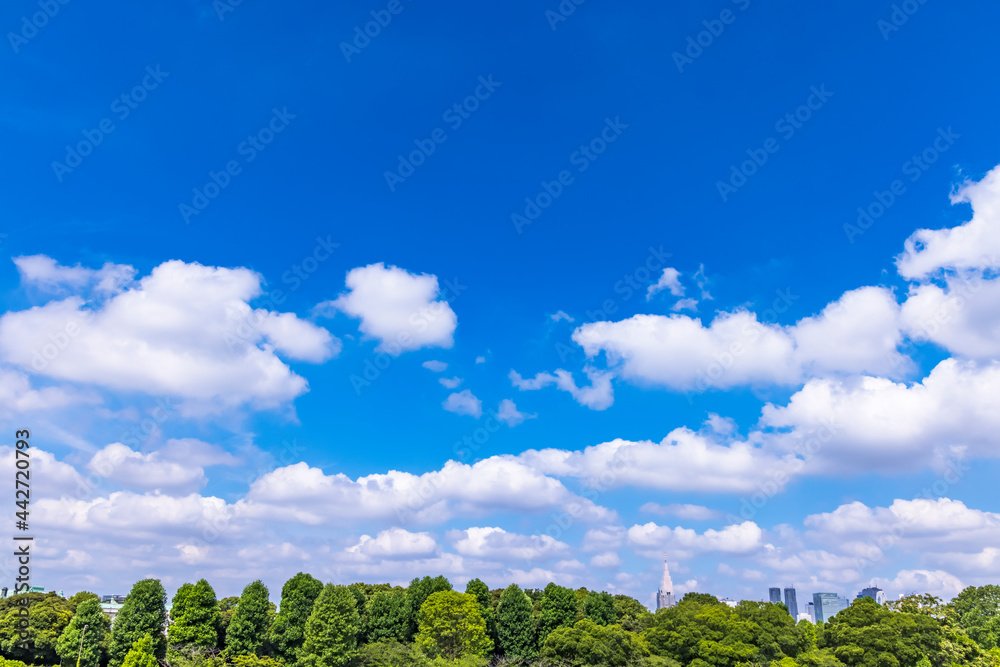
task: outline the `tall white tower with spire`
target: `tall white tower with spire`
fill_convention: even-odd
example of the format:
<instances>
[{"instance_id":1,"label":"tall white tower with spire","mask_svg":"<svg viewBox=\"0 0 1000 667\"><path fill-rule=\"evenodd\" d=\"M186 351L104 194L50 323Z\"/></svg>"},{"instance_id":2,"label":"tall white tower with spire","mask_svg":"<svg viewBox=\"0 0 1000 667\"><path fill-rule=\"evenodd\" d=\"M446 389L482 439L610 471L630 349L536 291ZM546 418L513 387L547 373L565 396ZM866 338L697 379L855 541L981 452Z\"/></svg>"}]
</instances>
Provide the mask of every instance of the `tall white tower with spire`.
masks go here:
<instances>
[{"instance_id":1,"label":"tall white tower with spire","mask_svg":"<svg viewBox=\"0 0 1000 667\"><path fill-rule=\"evenodd\" d=\"M664 554L664 565L662 578L660 587L657 593L657 609L673 607L675 604L675 597L673 591L673 586L668 567L666 554Z\"/></svg>"}]
</instances>

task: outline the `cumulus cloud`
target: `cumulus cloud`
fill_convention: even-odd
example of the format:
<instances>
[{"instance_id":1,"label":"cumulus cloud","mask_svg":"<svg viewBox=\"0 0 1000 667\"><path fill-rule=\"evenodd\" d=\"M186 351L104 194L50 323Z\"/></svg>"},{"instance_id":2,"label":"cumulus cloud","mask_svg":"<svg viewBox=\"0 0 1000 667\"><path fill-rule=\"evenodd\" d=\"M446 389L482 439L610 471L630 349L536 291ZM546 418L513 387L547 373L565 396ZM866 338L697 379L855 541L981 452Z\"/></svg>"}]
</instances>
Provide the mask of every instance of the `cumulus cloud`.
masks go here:
<instances>
[{"instance_id":1,"label":"cumulus cloud","mask_svg":"<svg viewBox=\"0 0 1000 667\"><path fill-rule=\"evenodd\" d=\"M437 360L430 360L428 361L424 361L422 365L424 368L436 373L439 373L445 371L449 365L447 363Z\"/></svg>"},{"instance_id":2,"label":"cumulus cloud","mask_svg":"<svg viewBox=\"0 0 1000 667\"><path fill-rule=\"evenodd\" d=\"M933 463L946 464L950 460L966 458L996 458L995 435L1000 427L1000 411L996 410L995 397L1000 394L1000 363L981 364L948 359L939 363L923 381L911 384L898 383L883 378L865 377L852 381L824 379L811 380L783 406L765 405L760 424L777 431L768 435L768 448L775 452L810 451L812 455L805 465L805 471L827 474L850 472L895 472L925 468ZM819 434L820 441L809 447L808 441Z\"/></svg>"},{"instance_id":3,"label":"cumulus cloud","mask_svg":"<svg viewBox=\"0 0 1000 667\"><path fill-rule=\"evenodd\" d=\"M612 373L600 371L591 367L587 367L583 370L592 384L588 387L578 387L571 373L562 369L556 370L554 374L548 373L539 373L533 378L529 379L523 378L517 371L511 370L509 376L514 387L520 390L536 390L553 385L559 389L567 392L580 404L595 410L604 410L612 405L614 399L611 381Z\"/></svg>"},{"instance_id":4,"label":"cumulus cloud","mask_svg":"<svg viewBox=\"0 0 1000 667\"><path fill-rule=\"evenodd\" d=\"M458 414L471 416L477 418L482 415L482 402L469 390L465 390L450 394L443 403L444 410Z\"/></svg>"},{"instance_id":5,"label":"cumulus cloud","mask_svg":"<svg viewBox=\"0 0 1000 667\"><path fill-rule=\"evenodd\" d=\"M493 512L512 511L535 513L554 507L563 509L572 505L582 521L596 521L613 517L614 513L572 493L559 481L511 457L492 457L470 465L449 461L439 470L419 475L396 471L365 476L354 480L342 474L327 475L303 462L277 469L261 477L252 484L245 498L236 504L246 515L267 519L294 520L304 524L345 523L368 519L439 523L457 516L479 516Z\"/></svg>"},{"instance_id":6,"label":"cumulus cloud","mask_svg":"<svg viewBox=\"0 0 1000 667\"><path fill-rule=\"evenodd\" d=\"M433 536L426 532L413 533L401 528L395 527L379 532L375 538L368 535L362 535L358 543L348 548L349 552L355 553L374 558L399 559L417 558L432 556L440 550Z\"/></svg>"},{"instance_id":7,"label":"cumulus cloud","mask_svg":"<svg viewBox=\"0 0 1000 667\"><path fill-rule=\"evenodd\" d=\"M529 450L520 455L519 459L536 469L555 476L581 477L601 489L630 485L679 491L695 490L734 493L756 491L760 482L771 477L777 472L791 472L793 465L792 459L767 453L748 441L718 441L685 428L677 428L660 442L616 440L588 447L581 451L557 449Z\"/></svg>"},{"instance_id":8,"label":"cumulus cloud","mask_svg":"<svg viewBox=\"0 0 1000 667\"><path fill-rule=\"evenodd\" d=\"M757 524L751 521L726 526L720 530L708 529L702 533L681 527L672 528L651 522L640 525L633 525L627 532L628 544L644 557L658 557L665 550L679 557L712 552L735 554L749 554L760 550L764 545L762 538L764 533Z\"/></svg>"},{"instance_id":9,"label":"cumulus cloud","mask_svg":"<svg viewBox=\"0 0 1000 667\"><path fill-rule=\"evenodd\" d=\"M499 405L497 413L497 418L511 427L515 427L528 419L534 419L538 415L522 413L518 410L516 404L511 399L503 399Z\"/></svg>"},{"instance_id":10,"label":"cumulus cloud","mask_svg":"<svg viewBox=\"0 0 1000 667\"><path fill-rule=\"evenodd\" d=\"M680 281L680 272L674 268L669 267L664 269L657 283L650 285L647 290L646 297L647 301L651 299L654 295L664 290L668 290L673 296L680 297L684 296L685 290Z\"/></svg>"},{"instance_id":11,"label":"cumulus cloud","mask_svg":"<svg viewBox=\"0 0 1000 667\"><path fill-rule=\"evenodd\" d=\"M353 269L347 274L346 285L349 291L332 301L320 305L330 305L361 321L359 328L364 334L379 341L378 350L396 356L408 351L429 347L451 348L457 324L457 316L446 299L457 297L457 288L451 288L449 294L442 295L437 276L426 274L414 274L395 266L386 267L383 262Z\"/></svg>"},{"instance_id":12,"label":"cumulus cloud","mask_svg":"<svg viewBox=\"0 0 1000 667\"><path fill-rule=\"evenodd\" d=\"M590 560L590 565L594 567L607 568L616 568L622 566L622 560L616 552L611 551L595 554Z\"/></svg>"},{"instance_id":13,"label":"cumulus cloud","mask_svg":"<svg viewBox=\"0 0 1000 667\"><path fill-rule=\"evenodd\" d=\"M450 378L439 378L439 383L443 386L449 389L454 389L458 387L462 382L462 378L456 377Z\"/></svg>"},{"instance_id":14,"label":"cumulus cloud","mask_svg":"<svg viewBox=\"0 0 1000 667\"><path fill-rule=\"evenodd\" d=\"M830 374L849 374L865 372L897 376L911 365L897 350L902 341L899 322L899 307L891 292L883 288L866 287L846 293L816 316L806 318L789 327L759 322L756 314L743 310L719 314L707 327L698 319L683 315L637 315L619 322L593 322L579 327L571 337L591 359L604 352L610 369L618 376L643 384L682 390L699 390L763 384L795 385L812 376ZM798 298L788 294L787 300Z\"/></svg>"},{"instance_id":15,"label":"cumulus cloud","mask_svg":"<svg viewBox=\"0 0 1000 667\"><path fill-rule=\"evenodd\" d=\"M690 504L673 504L663 505L653 502L648 502L640 507L640 511L650 513L666 516L675 516L682 519L695 520L708 520L721 518L724 513L703 506Z\"/></svg>"},{"instance_id":16,"label":"cumulus cloud","mask_svg":"<svg viewBox=\"0 0 1000 667\"><path fill-rule=\"evenodd\" d=\"M91 269L78 264L72 267L60 265L56 260L44 255L17 256L13 260L17 267L23 285L30 285L48 293L77 293L92 290L99 294L115 293L133 281L136 271L133 267L106 262L100 269Z\"/></svg>"},{"instance_id":17,"label":"cumulus cloud","mask_svg":"<svg viewBox=\"0 0 1000 667\"><path fill-rule=\"evenodd\" d=\"M924 229L917 230L905 243L905 250L897 260L897 269L902 277L913 280L929 277L946 270L964 271L1000 268L1000 165L989 172L978 182L966 182L952 197L952 203L970 203L973 210L973 219L957 227L936 230Z\"/></svg>"},{"instance_id":18,"label":"cumulus cloud","mask_svg":"<svg viewBox=\"0 0 1000 667\"><path fill-rule=\"evenodd\" d=\"M121 390L187 399L187 410L210 410L249 404L263 408L276 407L307 391L306 380L292 371L277 355L317 363L339 354L340 342L325 330L290 314L251 308L249 302L261 294L261 276L249 270L211 267L171 260L160 265L131 288L95 305L76 295L22 311L9 312L0 317L0 359L49 377Z\"/></svg>"},{"instance_id":19,"label":"cumulus cloud","mask_svg":"<svg viewBox=\"0 0 1000 667\"><path fill-rule=\"evenodd\" d=\"M24 372L0 367L0 417L11 418L29 412L54 410L76 404L100 404L100 398L92 393L65 387L53 386L33 388L30 379Z\"/></svg>"},{"instance_id":20,"label":"cumulus cloud","mask_svg":"<svg viewBox=\"0 0 1000 667\"><path fill-rule=\"evenodd\" d=\"M457 552L461 555L500 560L506 562L514 560L531 560L556 557L569 552L569 545L559 541L548 535L522 535L508 532L499 527L472 527L464 530L449 532L448 537Z\"/></svg>"}]
</instances>

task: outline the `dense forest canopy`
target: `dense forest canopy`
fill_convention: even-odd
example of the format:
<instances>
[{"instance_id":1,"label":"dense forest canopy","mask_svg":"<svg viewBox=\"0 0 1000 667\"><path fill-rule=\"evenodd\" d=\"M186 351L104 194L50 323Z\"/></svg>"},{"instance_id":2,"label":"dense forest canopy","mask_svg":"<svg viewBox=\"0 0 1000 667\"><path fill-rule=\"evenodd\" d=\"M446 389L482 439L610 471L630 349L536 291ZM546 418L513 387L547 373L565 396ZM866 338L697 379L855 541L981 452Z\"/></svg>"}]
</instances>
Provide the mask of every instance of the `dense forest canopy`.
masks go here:
<instances>
[{"instance_id":1,"label":"dense forest canopy","mask_svg":"<svg viewBox=\"0 0 1000 667\"><path fill-rule=\"evenodd\" d=\"M524 665L558 667L1000 667L1000 586L968 587L948 604L932 596L910 596L881 606L870 598L860 598L825 623L794 622L784 604L744 601L732 608L708 594L688 593L675 606L652 613L632 597L548 584L544 589L523 589L515 584L494 591L475 578L460 593L444 576L416 578L406 587L377 584L325 585L310 575L299 572L282 586L280 607L270 602L268 588L259 580L248 584L240 596L219 600L207 580L182 585L174 595L168 621L166 593L158 579L137 582L111 624L94 593L83 592L66 599L54 593L27 593L0 600L0 667L158 667L372 667Z\"/></svg>"}]
</instances>

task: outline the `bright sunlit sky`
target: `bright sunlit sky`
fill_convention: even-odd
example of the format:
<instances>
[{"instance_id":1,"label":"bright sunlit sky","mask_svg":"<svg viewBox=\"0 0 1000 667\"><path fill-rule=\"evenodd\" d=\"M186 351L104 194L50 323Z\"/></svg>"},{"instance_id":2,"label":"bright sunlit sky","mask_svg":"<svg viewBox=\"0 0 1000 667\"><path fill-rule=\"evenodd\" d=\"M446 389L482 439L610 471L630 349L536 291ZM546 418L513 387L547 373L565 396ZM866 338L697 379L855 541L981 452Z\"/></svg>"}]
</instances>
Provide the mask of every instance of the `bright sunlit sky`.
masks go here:
<instances>
[{"instance_id":1,"label":"bright sunlit sky","mask_svg":"<svg viewBox=\"0 0 1000 667\"><path fill-rule=\"evenodd\" d=\"M890 594L928 592L945 597L1000 578L1000 503L995 492L1000 406L1000 135L996 118L996 2L838 2L813 6L740 0L620 3L571 1L274 3L214 1L91 4L18 0L3 9L0 196L0 411L8 470L14 470L14 430L31 430L32 583L54 589L125 593L138 578L160 577L169 591L205 576L221 597L261 577L277 602L281 583L300 570L327 581L406 582L414 576L445 574L458 586L477 576L492 586L561 584L627 593L652 606L665 552L677 590L759 600L771 585L848 595L873 582Z\"/></svg>"}]
</instances>

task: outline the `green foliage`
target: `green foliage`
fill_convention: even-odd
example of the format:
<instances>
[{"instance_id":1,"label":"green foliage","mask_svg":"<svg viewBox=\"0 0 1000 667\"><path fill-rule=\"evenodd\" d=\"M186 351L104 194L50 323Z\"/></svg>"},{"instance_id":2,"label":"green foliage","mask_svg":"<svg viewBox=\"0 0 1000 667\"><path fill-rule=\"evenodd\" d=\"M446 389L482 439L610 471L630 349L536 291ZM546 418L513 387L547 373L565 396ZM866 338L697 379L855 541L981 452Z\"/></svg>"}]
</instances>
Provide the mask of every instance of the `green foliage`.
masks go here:
<instances>
[{"instance_id":1,"label":"green foliage","mask_svg":"<svg viewBox=\"0 0 1000 667\"><path fill-rule=\"evenodd\" d=\"M339 667L349 665L358 654L358 641L361 630L361 617L357 607L357 597L345 586L327 584L320 593L306 622L303 642L298 663L299 667Z\"/></svg>"},{"instance_id":2,"label":"green foliage","mask_svg":"<svg viewBox=\"0 0 1000 667\"><path fill-rule=\"evenodd\" d=\"M69 624L61 634L57 643L56 651L64 667L76 667L78 656L80 667L97 667L106 657L111 623L107 615L103 613L97 595L87 594L90 596L80 598L75 614Z\"/></svg>"},{"instance_id":3,"label":"green foliage","mask_svg":"<svg viewBox=\"0 0 1000 667\"><path fill-rule=\"evenodd\" d=\"M226 632L226 643L223 655L229 660L238 655L250 655L263 656L265 648L265 642L271 619L271 611L268 588L258 579L247 585L242 592Z\"/></svg>"},{"instance_id":4,"label":"green foliage","mask_svg":"<svg viewBox=\"0 0 1000 667\"><path fill-rule=\"evenodd\" d=\"M66 599L75 612L81 603L88 599L93 599L100 602L100 597L94 593L86 591L81 591Z\"/></svg>"},{"instance_id":5,"label":"green foliage","mask_svg":"<svg viewBox=\"0 0 1000 667\"><path fill-rule=\"evenodd\" d=\"M559 627L550 632L540 650L541 657L567 667L588 667L599 664L603 667L623 667L640 663L650 654L637 635L624 630L619 625L603 626L584 618L570 627Z\"/></svg>"},{"instance_id":6,"label":"green foliage","mask_svg":"<svg viewBox=\"0 0 1000 667\"><path fill-rule=\"evenodd\" d=\"M616 622L629 632L641 633L653 624L654 616L644 605L634 598L622 594L618 594L613 597Z\"/></svg>"},{"instance_id":7,"label":"green foliage","mask_svg":"<svg viewBox=\"0 0 1000 667\"><path fill-rule=\"evenodd\" d=\"M52 665L58 662L57 647L58 639L73 617L74 609L68 601L53 593L24 593L0 600L0 650L6 658L30 663ZM22 637L20 623L26 614L28 620L27 635Z\"/></svg>"},{"instance_id":8,"label":"green foliage","mask_svg":"<svg viewBox=\"0 0 1000 667\"><path fill-rule=\"evenodd\" d=\"M179 588L174 597L170 613L171 623L168 629L168 637L170 644L211 649L216 648L218 644L221 619L218 602L213 588L204 578L193 584L185 583Z\"/></svg>"},{"instance_id":9,"label":"green foliage","mask_svg":"<svg viewBox=\"0 0 1000 667\"><path fill-rule=\"evenodd\" d=\"M19 660L9 660L4 658L0 655L0 667L28 667L25 663Z\"/></svg>"},{"instance_id":10,"label":"green foliage","mask_svg":"<svg viewBox=\"0 0 1000 667\"><path fill-rule=\"evenodd\" d=\"M263 657L255 655L238 655L232 657L227 663L233 667L284 667L285 663L278 659L271 657Z\"/></svg>"},{"instance_id":11,"label":"green foliage","mask_svg":"<svg viewBox=\"0 0 1000 667\"><path fill-rule=\"evenodd\" d=\"M951 601L950 606L954 611L959 625L982 648L988 650L1000 647L1000 586L992 585L979 587L969 586Z\"/></svg>"},{"instance_id":12,"label":"green foliage","mask_svg":"<svg viewBox=\"0 0 1000 667\"><path fill-rule=\"evenodd\" d=\"M834 654L833 649L815 649L800 654L796 659L797 664L803 667L843 667L843 663L838 660Z\"/></svg>"},{"instance_id":13,"label":"green foliage","mask_svg":"<svg viewBox=\"0 0 1000 667\"><path fill-rule=\"evenodd\" d=\"M226 636L231 620L239 601L239 597L235 596L231 596L219 600L220 619L219 646L226 646Z\"/></svg>"},{"instance_id":14,"label":"green foliage","mask_svg":"<svg viewBox=\"0 0 1000 667\"><path fill-rule=\"evenodd\" d=\"M560 627L572 626L577 621L577 599L573 590L559 586L553 583L548 583L539 602L538 615L538 645L541 646L550 632Z\"/></svg>"},{"instance_id":15,"label":"green foliage","mask_svg":"<svg viewBox=\"0 0 1000 667\"><path fill-rule=\"evenodd\" d=\"M269 643L273 651L289 665L295 663L304 640L305 626L315 602L323 588L323 583L308 574L299 572L288 580L282 587L280 610L269 631Z\"/></svg>"},{"instance_id":16,"label":"green foliage","mask_svg":"<svg viewBox=\"0 0 1000 667\"><path fill-rule=\"evenodd\" d=\"M154 654L155 650L154 640L151 635L147 634L137 640L127 653L124 659L122 667L159 667L156 656Z\"/></svg>"},{"instance_id":17,"label":"green foliage","mask_svg":"<svg viewBox=\"0 0 1000 667\"><path fill-rule=\"evenodd\" d=\"M653 625L642 635L653 654L696 667L705 667L705 663L721 667L734 667L741 663L759 661L760 653L755 643L755 633L762 631L755 623L740 618L734 610L710 596L686 596L674 607L657 611Z\"/></svg>"},{"instance_id":18,"label":"green foliage","mask_svg":"<svg viewBox=\"0 0 1000 667\"><path fill-rule=\"evenodd\" d=\"M511 584L501 594L497 608L497 624L498 652L510 658L530 659L536 655L535 632L531 601L522 589L515 584Z\"/></svg>"},{"instance_id":19,"label":"green foliage","mask_svg":"<svg viewBox=\"0 0 1000 667\"><path fill-rule=\"evenodd\" d=\"M369 643L386 642L393 640L403 641L409 635L409 611L406 594L403 589L377 590L368 600L364 616L363 629L364 640Z\"/></svg>"},{"instance_id":20,"label":"green foliage","mask_svg":"<svg viewBox=\"0 0 1000 667\"><path fill-rule=\"evenodd\" d=\"M110 667L120 667L129 652L138 641L148 635L152 642L152 654L157 660L165 657L167 641L162 631L167 622L166 601L166 592L158 579L144 579L134 585L117 614L112 627L108 650Z\"/></svg>"},{"instance_id":21,"label":"green foliage","mask_svg":"<svg viewBox=\"0 0 1000 667\"><path fill-rule=\"evenodd\" d=\"M758 647L760 654L758 659L773 661L780 661L784 656L793 657L806 648L803 645L803 634L797 627L784 604L767 602L743 601L736 606L736 617L747 622L754 638L753 643Z\"/></svg>"},{"instance_id":22,"label":"green foliage","mask_svg":"<svg viewBox=\"0 0 1000 667\"><path fill-rule=\"evenodd\" d=\"M425 667L431 663L415 644L404 644L394 640L386 641L369 643L361 647L356 662L359 667Z\"/></svg>"},{"instance_id":23,"label":"green foliage","mask_svg":"<svg viewBox=\"0 0 1000 667\"><path fill-rule=\"evenodd\" d=\"M584 617L600 625L609 625L615 623L616 619L616 614L614 604L614 599L611 594L604 592L589 591L585 596L583 600L583 613Z\"/></svg>"},{"instance_id":24,"label":"green foliage","mask_svg":"<svg viewBox=\"0 0 1000 667\"><path fill-rule=\"evenodd\" d=\"M943 647L944 633L942 626L943 616L933 613L925 613L940 606L932 601L920 600L921 604L907 605L912 611L895 612L880 606L868 597L854 600L850 607L840 612L823 626L822 645L833 649L834 655L848 667L914 667L923 656L940 656Z\"/></svg>"},{"instance_id":25,"label":"green foliage","mask_svg":"<svg viewBox=\"0 0 1000 667\"><path fill-rule=\"evenodd\" d=\"M493 643L486 633L486 625L475 597L453 591L440 591L430 595L420 608L418 633L415 639L418 646L429 656L433 658L441 657L451 661L468 656L485 657L489 656L493 648Z\"/></svg>"},{"instance_id":26,"label":"green foliage","mask_svg":"<svg viewBox=\"0 0 1000 667\"><path fill-rule=\"evenodd\" d=\"M443 575L435 577L414 578L406 590L408 603L409 623L409 629L407 639L412 639L418 630L420 609L426 599L433 593L452 590L452 585Z\"/></svg>"}]
</instances>

